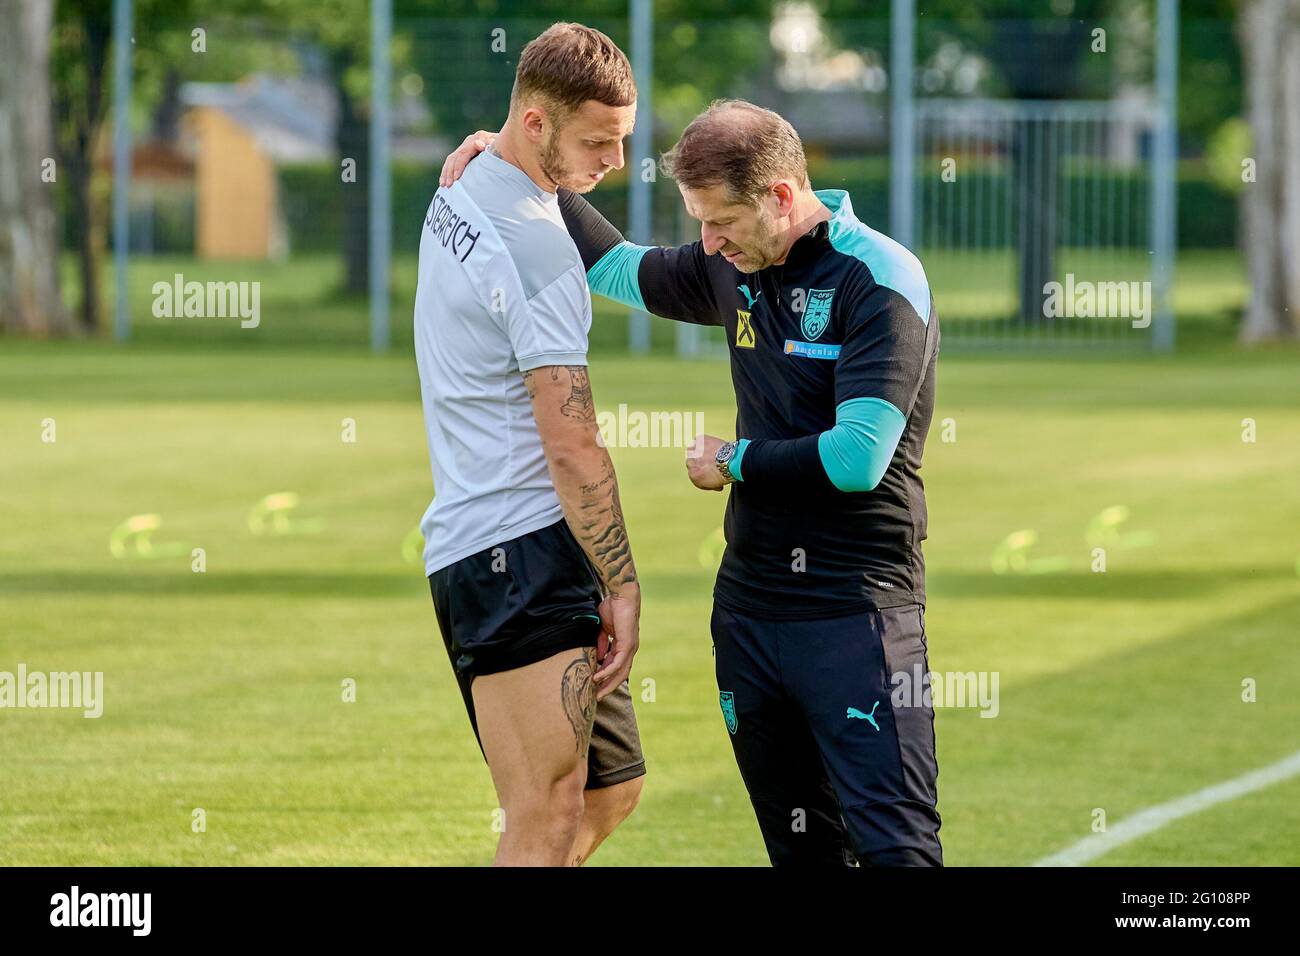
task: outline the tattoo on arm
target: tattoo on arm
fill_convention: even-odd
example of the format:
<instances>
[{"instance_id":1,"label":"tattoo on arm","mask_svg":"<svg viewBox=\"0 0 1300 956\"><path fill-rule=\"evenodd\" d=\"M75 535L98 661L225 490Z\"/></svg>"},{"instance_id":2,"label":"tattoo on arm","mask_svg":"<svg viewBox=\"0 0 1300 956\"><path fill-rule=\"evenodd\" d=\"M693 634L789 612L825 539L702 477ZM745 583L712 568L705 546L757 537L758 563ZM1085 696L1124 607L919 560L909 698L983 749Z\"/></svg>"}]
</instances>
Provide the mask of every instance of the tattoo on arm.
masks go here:
<instances>
[{"instance_id":1,"label":"tattoo on arm","mask_svg":"<svg viewBox=\"0 0 1300 956\"><path fill-rule=\"evenodd\" d=\"M552 366L551 371L551 382L558 382L562 371L569 376L570 393L560 408L560 414L584 424L595 422L594 404L588 371L585 366ZM535 398L537 389L534 379L534 370L522 372L523 380L531 400Z\"/></svg>"},{"instance_id":2,"label":"tattoo on arm","mask_svg":"<svg viewBox=\"0 0 1300 956\"><path fill-rule=\"evenodd\" d=\"M596 707L596 701L592 677L595 660L595 649L588 648L568 665L561 679L561 701L566 715L573 729L578 755L584 754L588 748Z\"/></svg>"},{"instance_id":3,"label":"tattoo on arm","mask_svg":"<svg viewBox=\"0 0 1300 956\"><path fill-rule=\"evenodd\" d=\"M611 461L606 457L603 462L603 477L596 481L582 484L580 490L585 502L588 498L607 491L610 484L616 480Z\"/></svg>"},{"instance_id":4,"label":"tattoo on arm","mask_svg":"<svg viewBox=\"0 0 1300 956\"><path fill-rule=\"evenodd\" d=\"M593 397L587 368L583 366L569 366L565 368L570 376L571 394L561 407L561 413L567 417L572 418L584 423L595 421ZM557 366L552 374L558 373Z\"/></svg>"},{"instance_id":5,"label":"tattoo on arm","mask_svg":"<svg viewBox=\"0 0 1300 956\"><path fill-rule=\"evenodd\" d=\"M636 578L618 490L616 484L611 490L608 508L583 530L589 532L593 550L598 558L598 566L604 570L611 588L620 584L634 582Z\"/></svg>"},{"instance_id":6,"label":"tattoo on arm","mask_svg":"<svg viewBox=\"0 0 1300 956\"><path fill-rule=\"evenodd\" d=\"M606 454L604 462L604 476L596 482L581 486L580 516L576 535L593 558L593 562L609 591L616 591L624 584L632 583L637 580L616 480L612 465Z\"/></svg>"},{"instance_id":7,"label":"tattoo on arm","mask_svg":"<svg viewBox=\"0 0 1300 956\"><path fill-rule=\"evenodd\" d=\"M588 471L587 479L577 486L577 494L566 493L557 485L570 527L590 559L608 592L617 592L623 585L637 582L636 572L630 548L613 465L596 432L592 437L599 456L600 473L593 481ZM574 425L590 428L596 425L593 396L587 368L583 366L551 366L549 381L561 391L568 384L569 393L557 409L562 416ZM522 373L531 400L537 398L538 385L534 370Z\"/></svg>"}]
</instances>

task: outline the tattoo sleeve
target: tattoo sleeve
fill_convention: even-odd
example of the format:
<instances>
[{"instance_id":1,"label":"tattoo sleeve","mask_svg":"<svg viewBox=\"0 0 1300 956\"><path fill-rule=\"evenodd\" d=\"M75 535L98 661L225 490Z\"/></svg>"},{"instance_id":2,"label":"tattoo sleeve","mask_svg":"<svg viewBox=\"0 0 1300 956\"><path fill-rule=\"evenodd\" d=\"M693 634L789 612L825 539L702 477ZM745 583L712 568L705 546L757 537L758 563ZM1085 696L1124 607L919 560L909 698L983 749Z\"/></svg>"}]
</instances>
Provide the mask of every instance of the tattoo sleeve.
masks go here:
<instances>
[{"instance_id":1,"label":"tattoo sleeve","mask_svg":"<svg viewBox=\"0 0 1300 956\"><path fill-rule=\"evenodd\" d=\"M600 441L588 371L585 366L552 366L525 372L523 378L528 389L554 481L568 524L609 592L616 593L623 586L637 580L612 460Z\"/></svg>"}]
</instances>

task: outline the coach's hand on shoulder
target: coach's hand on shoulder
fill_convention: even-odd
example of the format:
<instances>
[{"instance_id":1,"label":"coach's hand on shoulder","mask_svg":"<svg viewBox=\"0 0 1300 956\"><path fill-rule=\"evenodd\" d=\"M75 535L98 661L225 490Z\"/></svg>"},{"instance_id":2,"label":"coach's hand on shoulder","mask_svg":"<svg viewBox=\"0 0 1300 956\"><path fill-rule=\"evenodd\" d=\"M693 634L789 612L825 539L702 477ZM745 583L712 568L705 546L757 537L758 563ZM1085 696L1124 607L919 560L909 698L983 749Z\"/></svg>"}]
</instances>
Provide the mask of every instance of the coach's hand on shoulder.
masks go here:
<instances>
[{"instance_id":1,"label":"coach's hand on shoulder","mask_svg":"<svg viewBox=\"0 0 1300 956\"><path fill-rule=\"evenodd\" d=\"M617 593L612 593L602 601L598 609L603 631L598 649L600 666L593 678L597 686L596 696L598 701L615 690L629 677L633 659L639 646L639 619L641 600L638 582L630 582L622 585Z\"/></svg>"},{"instance_id":2,"label":"coach's hand on shoulder","mask_svg":"<svg viewBox=\"0 0 1300 956\"><path fill-rule=\"evenodd\" d=\"M456 150L447 156L441 171L439 185L447 188L460 178L469 162L492 144L498 134L481 130L467 136Z\"/></svg>"},{"instance_id":3,"label":"coach's hand on shoulder","mask_svg":"<svg viewBox=\"0 0 1300 956\"><path fill-rule=\"evenodd\" d=\"M696 487L705 490L721 491L725 484L715 459L718 450L722 443L722 439L709 435L698 435L686 450L686 466L689 478Z\"/></svg>"}]
</instances>

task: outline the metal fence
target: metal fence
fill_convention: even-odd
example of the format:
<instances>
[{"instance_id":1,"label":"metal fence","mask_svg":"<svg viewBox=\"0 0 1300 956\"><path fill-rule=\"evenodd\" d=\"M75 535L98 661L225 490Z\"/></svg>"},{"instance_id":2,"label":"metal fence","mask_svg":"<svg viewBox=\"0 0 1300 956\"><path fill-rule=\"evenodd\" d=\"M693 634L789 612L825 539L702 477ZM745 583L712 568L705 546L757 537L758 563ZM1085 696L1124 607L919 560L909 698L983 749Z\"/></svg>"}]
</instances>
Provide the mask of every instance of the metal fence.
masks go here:
<instances>
[{"instance_id":1,"label":"metal fence","mask_svg":"<svg viewBox=\"0 0 1300 956\"><path fill-rule=\"evenodd\" d=\"M778 7L768 20L655 21L650 0L630 0L626 20L592 22L627 49L637 71L642 113L626 170L588 197L634 241L677 243L699 236L672 183L643 175L698 108L717 96L743 97L778 110L801 130L815 188L846 188L860 218L918 252L934 289L948 347L1172 345L1168 296L1173 254L1173 137L1176 0L1154 0L1156 40L1142 40L1155 67L1138 86L1101 82L1090 101L1000 99L987 80L935 93L930 82L953 49L975 49L964 26L915 19L915 0L893 0L891 18L824 21L797 4ZM390 18L388 0L357 1L371 21L369 50L353 51L368 90L348 107L367 124L347 145L337 64L314 37L291 25L232 15L207 22L207 42L214 50L245 50L244 57L190 56L163 42L190 34L190 21L133 21L131 0L115 0L119 38L135 34L135 57L152 56L151 83L131 84L144 65L122 57L115 79L115 181L114 224L119 335L159 338L198 335L262 342L407 347L419 227L445 151L472 129L502 122L519 49L547 25L547 19ZM256 340L225 326L158 319L151 289L181 271L199 280L260 282L264 319ZM726 345L708 328L655 329L654 342L681 355L717 356ZM641 350L651 343L649 319L633 315L622 329L602 324L599 347ZM173 129L159 129L158 117L171 115Z\"/></svg>"},{"instance_id":2,"label":"metal fence","mask_svg":"<svg viewBox=\"0 0 1300 956\"><path fill-rule=\"evenodd\" d=\"M1144 102L996 101L921 100L916 107L916 134L919 169L915 191L915 246L937 296L946 344L1006 347L1044 342L1149 345L1153 316L1153 202L1151 147L1156 112Z\"/></svg>"}]
</instances>

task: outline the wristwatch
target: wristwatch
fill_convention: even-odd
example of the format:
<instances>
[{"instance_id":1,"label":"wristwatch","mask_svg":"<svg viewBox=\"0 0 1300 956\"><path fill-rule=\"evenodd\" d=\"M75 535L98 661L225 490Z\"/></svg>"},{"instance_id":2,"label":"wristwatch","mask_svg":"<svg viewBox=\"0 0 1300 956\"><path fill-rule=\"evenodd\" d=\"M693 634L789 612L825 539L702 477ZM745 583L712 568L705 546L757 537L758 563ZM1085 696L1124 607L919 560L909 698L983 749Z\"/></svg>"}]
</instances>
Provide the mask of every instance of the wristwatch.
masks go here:
<instances>
[{"instance_id":1,"label":"wristwatch","mask_svg":"<svg viewBox=\"0 0 1300 956\"><path fill-rule=\"evenodd\" d=\"M735 481L735 476L730 472L729 464L735 454L737 444L734 440L722 443L715 454L715 463L725 485Z\"/></svg>"}]
</instances>

